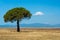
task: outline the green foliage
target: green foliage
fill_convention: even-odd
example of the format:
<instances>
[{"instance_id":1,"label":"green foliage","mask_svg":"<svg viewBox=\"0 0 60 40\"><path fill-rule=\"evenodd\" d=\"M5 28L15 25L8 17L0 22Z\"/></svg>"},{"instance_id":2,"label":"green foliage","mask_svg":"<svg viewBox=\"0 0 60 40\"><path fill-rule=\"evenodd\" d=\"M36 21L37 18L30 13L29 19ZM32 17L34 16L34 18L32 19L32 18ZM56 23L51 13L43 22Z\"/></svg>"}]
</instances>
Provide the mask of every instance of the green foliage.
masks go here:
<instances>
[{"instance_id":1,"label":"green foliage","mask_svg":"<svg viewBox=\"0 0 60 40\"><path fill-rule=\"evenodd\" d=\"M26 9L22 7L19 8L14 8L8 11L4 16L4 21L6 22L10 21L11 22L15 21L20 20L20 21L25 18L29 18L27 19L31 18L32 14L30 13L31 12Z\"/></svg>"}]
</instances>

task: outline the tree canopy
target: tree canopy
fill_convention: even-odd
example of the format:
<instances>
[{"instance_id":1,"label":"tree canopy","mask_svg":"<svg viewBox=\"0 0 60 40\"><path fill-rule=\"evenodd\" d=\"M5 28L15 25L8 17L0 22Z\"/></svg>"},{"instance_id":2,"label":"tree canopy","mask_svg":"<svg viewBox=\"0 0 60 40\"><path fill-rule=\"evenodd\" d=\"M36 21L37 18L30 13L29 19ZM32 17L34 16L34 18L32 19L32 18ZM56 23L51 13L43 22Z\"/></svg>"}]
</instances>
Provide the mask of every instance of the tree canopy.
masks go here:
<instances>
[{"instance_id":1,"label":"tree canopy","mask_svg":"<svg viewBox=\"0 0 60 40\"><path fill-rule=\"evenodd\" d=\"M7 22L9 21L12 22L19 20L21 21L22 19L26 18L30 19L28 18L31 18L32 14L30 13L31 12L26 9L22 7L18 8L14 8L8 11L7 12L4 16L4 21Z\"/></svg>"}]
</instances>

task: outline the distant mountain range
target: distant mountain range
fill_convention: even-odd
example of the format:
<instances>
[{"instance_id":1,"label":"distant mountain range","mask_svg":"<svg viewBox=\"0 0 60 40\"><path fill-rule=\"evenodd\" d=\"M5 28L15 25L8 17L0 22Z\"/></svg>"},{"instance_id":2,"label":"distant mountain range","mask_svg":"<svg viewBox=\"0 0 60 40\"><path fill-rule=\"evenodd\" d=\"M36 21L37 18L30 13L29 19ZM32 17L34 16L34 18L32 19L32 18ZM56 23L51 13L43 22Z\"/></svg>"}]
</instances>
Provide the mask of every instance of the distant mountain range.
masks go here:
<instances>
[{"instance_id":1,"label":"distant mountain range","mask_svg":"<svg viewBox=\"0 0 60 40\"><path fill-rule=\"evenodd\" d=\"M33 23L31 24L21 24L19 25L23 28L60 28L60 24L53 25L47 24L37 23ZM0 25L0 28L15 28L17 26L15 25Z\"/></svg>"}]
</instances>

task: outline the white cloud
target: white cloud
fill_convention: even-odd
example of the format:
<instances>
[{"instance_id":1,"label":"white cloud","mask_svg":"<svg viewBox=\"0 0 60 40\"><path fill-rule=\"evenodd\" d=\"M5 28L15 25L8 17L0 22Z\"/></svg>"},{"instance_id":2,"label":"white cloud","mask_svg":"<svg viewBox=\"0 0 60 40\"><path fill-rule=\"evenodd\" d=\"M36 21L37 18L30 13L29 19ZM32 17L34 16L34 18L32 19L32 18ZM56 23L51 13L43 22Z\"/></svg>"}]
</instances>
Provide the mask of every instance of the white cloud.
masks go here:
<instances>
[{"instance_id":1,"label":"white cloud","mask_svg":"<svg viewBox=\"0 0 60 40\"><path fill-rule=\"evenodd\" d=\"M45 14L42 12L37 12L33 15L40 16Z\"/></svg>"}]
</instances>

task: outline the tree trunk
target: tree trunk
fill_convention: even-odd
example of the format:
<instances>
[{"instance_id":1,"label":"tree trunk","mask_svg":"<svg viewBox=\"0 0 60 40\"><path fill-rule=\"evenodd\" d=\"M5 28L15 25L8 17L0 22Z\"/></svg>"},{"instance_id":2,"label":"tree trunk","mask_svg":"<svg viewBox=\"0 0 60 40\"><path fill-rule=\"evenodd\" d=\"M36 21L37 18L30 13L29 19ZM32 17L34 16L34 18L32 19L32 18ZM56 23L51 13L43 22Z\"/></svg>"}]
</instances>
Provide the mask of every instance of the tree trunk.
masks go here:
<instances>
[{"instance_id":1,"label":"tree trunk","mask_svg":"<svg viewBox=\"0 0 60 40\"><path fill-rule=\"evenodd\" d=\"M17 32L20 32L19 24L19 20L17 20Z\"/></svg>"}]
</instances>

